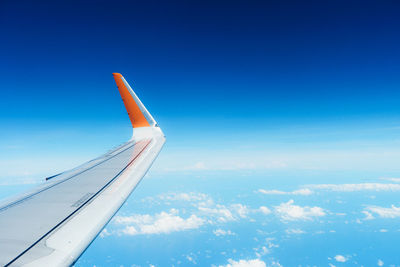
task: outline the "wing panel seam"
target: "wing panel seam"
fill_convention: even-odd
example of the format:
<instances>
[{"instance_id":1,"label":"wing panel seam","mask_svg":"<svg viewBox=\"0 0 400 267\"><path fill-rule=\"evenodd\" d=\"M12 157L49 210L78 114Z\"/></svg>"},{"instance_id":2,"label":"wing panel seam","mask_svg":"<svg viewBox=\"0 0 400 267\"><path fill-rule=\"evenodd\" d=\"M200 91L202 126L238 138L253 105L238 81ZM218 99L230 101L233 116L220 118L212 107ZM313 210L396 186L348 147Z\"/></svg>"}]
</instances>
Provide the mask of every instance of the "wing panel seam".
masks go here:
<instances>
[{"instance_id":1,"label":"wing panel seam","mask_svg":"<svg viewBox=\"0 0 400 267\"><path fill-rule=\"evenodd\" d=\"M41 193L56 186L69 180L79 175L96 167L103 163L104 163L113 158L124 152L132 147L138 143L135 143L121 151L111 157L107 158L104 160L94 165L75 174L70 177L66 178L65 179L54 184L44 188L25 197L0 208L0 213L8 209L25 201L35 196L36 195Z\"/></svg>"},{"instance_id":2,"label":"wing panel seam","mask_svg":"<svg viewBox=\"0 0 400 267\"><path fill-rule=\"evenodd\" d=\"M9 266L22 256L37 244L41 241L53 231L65 222L70 218L88 203L92 200L106 188L113 182L136 160L149 145L152 141L152 138L133 159L116 175L99 190L79 207L61 221L47 232L35 242L12 260L4 266L6 267Z\"/></svg>"}]
</instances>

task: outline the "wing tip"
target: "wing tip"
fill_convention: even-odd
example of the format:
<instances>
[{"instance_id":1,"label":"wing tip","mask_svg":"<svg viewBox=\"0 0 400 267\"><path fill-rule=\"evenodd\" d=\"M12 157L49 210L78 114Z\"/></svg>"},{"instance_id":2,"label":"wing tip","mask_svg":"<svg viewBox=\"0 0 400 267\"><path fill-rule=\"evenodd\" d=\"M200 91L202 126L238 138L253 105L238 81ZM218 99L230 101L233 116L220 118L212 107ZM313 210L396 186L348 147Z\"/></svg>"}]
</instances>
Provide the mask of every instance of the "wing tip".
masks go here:
<instances>
[{"instance_id":1,"label":"wing tip","mask_svg":"<svg viewBox=\"0 0 400 267\"><path fill-rule=\"evenodd\" d=\"M113 73L114 78L121 96L124 103L133 128L146 127L151 126L149 119L148 120L140 107L142 104L130 87L123 77L120 73ZM143 108L146 113L147 111L143 106Z\"/></svg>"}]
</instances>

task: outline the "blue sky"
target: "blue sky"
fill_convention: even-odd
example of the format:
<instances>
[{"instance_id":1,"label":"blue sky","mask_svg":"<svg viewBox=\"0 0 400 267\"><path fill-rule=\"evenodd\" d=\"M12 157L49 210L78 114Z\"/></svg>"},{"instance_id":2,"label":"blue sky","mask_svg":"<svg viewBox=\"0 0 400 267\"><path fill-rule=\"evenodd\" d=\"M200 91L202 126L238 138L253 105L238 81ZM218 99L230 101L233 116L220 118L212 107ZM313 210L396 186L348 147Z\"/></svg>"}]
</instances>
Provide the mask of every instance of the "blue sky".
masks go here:
<instances>
[{"instance_id":1,"label":"blue sky","mask_svg":"<svg viewBox=\"0 0 400 267\"><path fill-rule=\"evenodd\" d=\"M91 159L130 138L130 123L111 74L116 71L122 73L160 125L167 137L167 143L148 175L118 216L137 220L142 215L154 223L163 218L194 223L187 231L120 235L129 226L140 228L140 224L126 225L114 219L102 237L96 240L79 262L80 266L126 264L134 262L139 265L185 265L195 259L201 265L234 266L242 260L254 267L262 261L272 266L302 264L320 265L348 263L399 262L394 248L384 249L398 234L399 203L396 198L400 172L400 108L400 65L399 4L393 1L280 1L111 1L0 1L0 185L0 197L26 189L47 177ZM220 222L210 211L223 208L234 214L229 222ZM204 246L184 248L192 240L200 240L215 250L212 254ZM231 252L217 250L221 241L231 244ZM302 211L300 218L286 220L293 209ZM129 248L129 256L117 254L120 247ZM369 242L383 245L364 249L361 244ZM305 188L312 190L312 194L292 193ZM319 254L313 249L321 244L329 239ZM151 258L150 248L159 253L158 259ZM356 231L361 242L348 238ZM169 244L174 240L166 253L159 244ZM239 203L244 208L246 215L240 216ZM291 261L284 257L288 252L294 255ZM337 189L331 184L343 184L343 189ZM373 183L370 190L362 184ZM143 257L131 257L139 251ZM318 184L330 185L323 190ZM162 203L168 196L172 202ZM331 230L338 235L327 236ZM315 237L323 232L321 241ZM300 251L298 245L308 244ZM388 231L392 237L382 237ZM265 245L270 251L262 252ZM178 196L191 196L181 200Z\"/></svg>"},{"instance_id":2,"label":"blue sky","mask_svg":"<svg viewBox=\"0 0 400 267\"><path fill-rule=\"evenodd\" d=\"M86 159L129 137L129 122L111 76L111 72L121 72L132 85L162 127L168 138L167 151L186 147L194 153L198 150L206 154L218 147L218 158L231 156L232 146L252 147L262 152L277 150L291 154L295 150L310 150L323 153L323 149L363 150L368 149L391 151L398 147L398 127L400 119L398 110L399 86L399 29L398 4L389 2L357 1L259 3L255 2L176 2L94 1L73 2L69 1L42 1L33 3L29 1L3 1L0 6L0 25L3 38L0 47L1 62L0 67L0 116L2 141L8 148L27 147L18 152L52 157L70 157L77 152ZM245 157L251 157L253 150L249 148L242 152Z\"/></svg>"},{"instance_id":3,"label":"blue sky","mask_svg":"<svg viewBox=\"0 0 400 267\"><path fill-rule=\"evenodd\" d=\"M67 1L34 3L5 1L1 6L1 26L3 35L1 47L2 118L42 119L62 121L89 121L123 120L123 110L118 109L119 101L111 75L112 72L121 72L129 79L145 102L150 102L152 111L159 120L192 119L211 119L225 126L226 120L235 120L239 125L279 120L291 124L295 121L316 121L368 118L397 117L399 44L397 6L388 2L377 5L373 2L352 3L344 2L274 3L176 2L172 3L119 1L111 3L104 1L84 1L80 4ZM15 105L17 97L19 105Z\"/></svg>"}]
</instances>

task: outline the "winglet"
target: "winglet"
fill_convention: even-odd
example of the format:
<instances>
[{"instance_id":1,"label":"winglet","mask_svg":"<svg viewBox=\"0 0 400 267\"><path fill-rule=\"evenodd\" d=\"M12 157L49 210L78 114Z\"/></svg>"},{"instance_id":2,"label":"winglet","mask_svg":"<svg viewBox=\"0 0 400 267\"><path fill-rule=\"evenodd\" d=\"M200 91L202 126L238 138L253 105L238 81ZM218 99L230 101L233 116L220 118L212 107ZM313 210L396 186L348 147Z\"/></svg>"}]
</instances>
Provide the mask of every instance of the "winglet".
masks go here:
<instances>
[{"instance_id":1,"label":"winglet","mask_svg":"<svg viewBox=\"0 0 400 267\"><path fill-rule=\"evenodd\" d=\"M129 116L133 128L146 127L155 126L156 124L155 120L147 110L140 100L129 85L121 74L117 73L113 73L114 78L123 101Z\"/></svg>"}]
</instances>

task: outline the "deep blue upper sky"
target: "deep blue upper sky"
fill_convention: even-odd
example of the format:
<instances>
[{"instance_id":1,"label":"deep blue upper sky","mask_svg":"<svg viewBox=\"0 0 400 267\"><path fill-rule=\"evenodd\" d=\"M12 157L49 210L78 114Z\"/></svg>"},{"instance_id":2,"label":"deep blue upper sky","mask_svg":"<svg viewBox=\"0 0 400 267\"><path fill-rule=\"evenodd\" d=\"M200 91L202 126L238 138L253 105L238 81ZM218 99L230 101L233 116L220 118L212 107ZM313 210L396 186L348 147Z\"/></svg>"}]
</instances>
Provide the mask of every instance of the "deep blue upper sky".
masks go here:
<instances>
[{"instance_id":1,"label":"deep blue upper sky","mask_svg":"<svg viewBox=\"0 0 400 267\"><path fill-rule=\"evenodd\" d=\"M111 72L122 73L161 126L168 138L167 150L185 142L192 147L218 149L232 148L232 142L225 143L233 137L239 146L242 139L262 152L272 151L269 146L261 143L268 140L280 152L283 146L292 148L301 143L302 151L308 151L309 145L340 140L343 148L372 146L384 150L383 142L389 150L398 145L400 84L400 5L395 1L262 1L173 1L0 1L0 120L1 126L0 139L10 147L30 147L17 142L32 140L31 151L44 152L44 143L50 150L49 155L57 156L50 148L56 144L63 147L60 153L64 154L67 146L76 155L77 143L83 155L85 151L100 152L91 149L101 143L106 147L116 142L110 136L122 141L130 135L130 124L112 77ZM47 134L52 128L59 131L51 137ZM79 131L87 131L84 138ZM389 126L390 131L381 132Z\"/></svg>"},{"instance_id":2,"label":"deep blue upper sky","mask_svg":"<svg viewBox=\"0 0 400 267\"><path fill-rule=\"evenodd\" d=\"M151 110L157 117L254 119L299 117L309 118L398 115L400 55L400 29L399 5L394 1L321 1L291 2L265 1L261 3L248 1L173 1L76 1L2 1L0 5L0 27L1 31L0 56L1 118L56 117L68 119L121 116L108 108L119 104L111 72L121 72L131 83L135 82L138 93L145 102L151 102Z\"/></svg>"}]
</instances>

